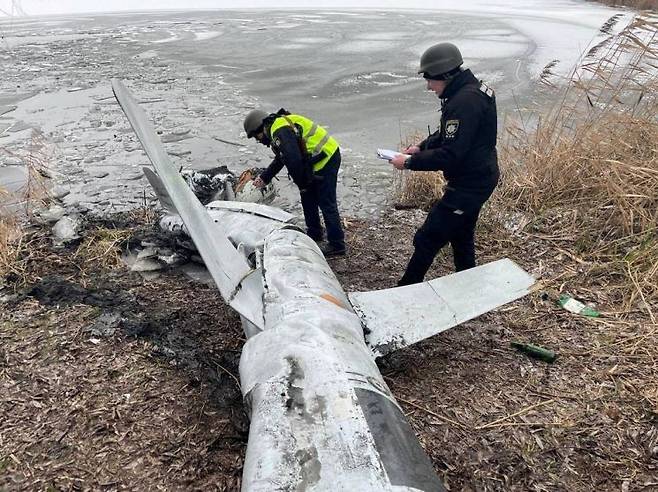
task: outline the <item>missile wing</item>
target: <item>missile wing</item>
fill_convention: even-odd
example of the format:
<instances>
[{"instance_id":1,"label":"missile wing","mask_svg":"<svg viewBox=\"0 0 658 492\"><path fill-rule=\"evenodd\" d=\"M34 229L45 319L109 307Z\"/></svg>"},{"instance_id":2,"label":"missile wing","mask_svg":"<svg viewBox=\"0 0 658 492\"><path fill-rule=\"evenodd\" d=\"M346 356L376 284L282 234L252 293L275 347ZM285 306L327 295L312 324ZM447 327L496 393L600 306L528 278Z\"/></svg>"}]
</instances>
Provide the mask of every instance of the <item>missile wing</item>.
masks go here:
<instances>
[{"instance_id":1,"label":"missile wing","mask_svg":"<svg viewBox=\"0 0 658 492\"><path fill-rule=\"evenodd\" d=\"M347 295L355 311L359 315L366 330L366 342L377 357L425 339L526 295L536 280L510 259L501 259L478 267L417 284L370 292L352 292Z\"/></svg>"}]
</instances>

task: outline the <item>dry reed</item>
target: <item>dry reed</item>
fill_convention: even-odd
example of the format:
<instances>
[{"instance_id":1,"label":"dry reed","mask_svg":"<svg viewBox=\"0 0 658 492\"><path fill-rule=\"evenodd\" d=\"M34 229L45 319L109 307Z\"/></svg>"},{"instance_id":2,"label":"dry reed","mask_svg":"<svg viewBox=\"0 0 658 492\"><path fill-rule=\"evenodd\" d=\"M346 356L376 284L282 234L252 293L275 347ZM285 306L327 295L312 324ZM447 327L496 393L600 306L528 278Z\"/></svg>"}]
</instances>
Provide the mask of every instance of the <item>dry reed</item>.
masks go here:
<instances>
[{"instance_id":1,"label":"dry reed","mask_svg":"<svg viewBox=\"0 0 658 492\"><path fill-rule=\"evenodd\" d=\"M558 231L572 238L572 249L574 254L607 273L609 279L624 279L606 286L631 305L641 299L645 309L652 313L648 300L658 296L658 246L656 240L658 217L658 99L656 95L658 87L658 14L645 13L636 16L621 32L587 53L572 74L557 106L538 120L534 129L511 125L506 130L506 137L501 149L503 179L496 202L497 209L514 209L532 217L530 227Z\"/></svg>"},{"instance_id":2,"label":"dry reed","mask_svg":"<svg viewBox=\"0 0 658 492\"><path fill-rule=\"evenodd\" d=\"M49 165L54 159L52 147L40 131L33 130L30 141L26 148L13 152L5 148L1 149L3 153L20 160L26 171L26 177L25 182L21 188L13 192L0 188L0 280L10 274L19 279L22 285L32 278L27 272L26 266L33 253L29 251L30 238L26 235L23 226L32 216L34 210L45 207L50 201L48 185L44 177L50 177Z\"/></svg>"},{"instance_id":3,"label":"dry reed","mask_svg":"<svg viewBox=\"0 0 658 492\"><path fill-rule=\"evenodd\" d=\"M419 208L427 210L441 195L445 181L441 172L429 172L405 171L396 171L393 186L393 192L396 208ZM410 145L418 143L422 141L423 135L419 132L415 132L404 137L401 143L401 149L405 148Z\"/></svg>"},{"instance_id":4,"label":"dry reed","mask_svg":"<svg viewBox=\"0 0 658 492\"><path fill-rule=\"evenodd\" d=\"M12 271L12 267L15 263L20 249L20 239L22 235L20 228L16 220L10 217L0 217L0 281Z\"/></svg>"},{"instance_id":5,"label":"dry reed","mask_svg":"<svg viewBox=\"0 0 658 492\"><path fill-rule=\"evenodd\" d=\"M94 271L105 271L125 267L121 257L122 251L131 236L132 231L128 229L114 229L103 227L86 231L84 239L73 255L73 260L83 273L93 267Z\"/></svg>"}]
</instances>

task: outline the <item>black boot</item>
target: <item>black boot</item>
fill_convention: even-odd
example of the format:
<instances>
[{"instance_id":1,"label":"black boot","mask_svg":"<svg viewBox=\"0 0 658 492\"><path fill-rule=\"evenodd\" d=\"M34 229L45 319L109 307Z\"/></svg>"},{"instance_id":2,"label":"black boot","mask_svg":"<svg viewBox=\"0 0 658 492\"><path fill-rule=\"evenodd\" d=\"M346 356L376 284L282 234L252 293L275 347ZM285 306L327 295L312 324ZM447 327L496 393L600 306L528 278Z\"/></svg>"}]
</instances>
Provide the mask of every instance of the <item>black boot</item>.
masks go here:
<instances>
[{"instance_id":1,"label":"black boot","mask_svg":"<svg viewBox=\"0 0 658 492\"><path fill-rule=\"evenodd\" d=\"M344 256L346 253L346 249L345 245L338 245L331 243L321 244L320 248L325 258L333 257L338 256Z\"/></svg>"}]
</instances>

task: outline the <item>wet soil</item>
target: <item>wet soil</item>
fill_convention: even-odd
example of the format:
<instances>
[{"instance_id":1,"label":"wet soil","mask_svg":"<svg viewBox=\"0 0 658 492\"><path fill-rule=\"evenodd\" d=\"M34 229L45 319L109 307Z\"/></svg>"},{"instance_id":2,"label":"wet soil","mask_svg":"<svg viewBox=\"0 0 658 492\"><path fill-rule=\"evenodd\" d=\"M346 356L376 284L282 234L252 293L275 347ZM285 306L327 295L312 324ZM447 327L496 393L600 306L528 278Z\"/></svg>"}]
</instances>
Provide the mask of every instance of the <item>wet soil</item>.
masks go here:
<instances>
[{"instance_id":1,"label":"wet soil","mask_svg":"<svg viewBox=\"0 0 658 492\"><path fill-rule=\"evenodd\" d=\"M224 305L216 289L192 281L174 269L148 281L114 261L130 243L157 237L153 223L118 216L113 219L88 220L83 238L106 237L107 230L120 231L126 239L100 257L85 261L78 255L88 242L74 244L65 249L53 249L47 231L37 229L30 236L17 273L7 276L0 300L0 490L239 490L249 424L242 405L237 368L244 339L238 316ZM550 258L541 231L508 234L486 216L481 223L478 248L481 263L507 255L544 282L541 288L530 296L378 361L386 381L400 403L436 469L450 490L651 490L658 485L658 381L655 327L639 307L621 315L614 300L606 298L603 284L566 255ZM393 287L407 262L412 234L425 215L421 211L388 211L382 221L347 220L346 225L349 255L329 262L347 291ZM584 318L562 310L553 302L559 289L566 289L605 312L602 319ZM547 364L514 351L509 345L512 340L530 341L559 352L555 364ZM437 258L431 277L451 272L451 258L448 251Z\"/></svg>"}]
</instances>

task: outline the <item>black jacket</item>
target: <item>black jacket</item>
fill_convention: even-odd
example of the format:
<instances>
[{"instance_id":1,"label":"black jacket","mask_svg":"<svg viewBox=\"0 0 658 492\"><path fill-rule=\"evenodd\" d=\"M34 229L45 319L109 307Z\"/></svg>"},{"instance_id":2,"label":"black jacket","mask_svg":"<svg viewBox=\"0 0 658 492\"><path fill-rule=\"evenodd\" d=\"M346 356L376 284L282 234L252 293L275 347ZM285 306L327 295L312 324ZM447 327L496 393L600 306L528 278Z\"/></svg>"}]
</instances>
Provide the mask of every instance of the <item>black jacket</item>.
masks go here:
<instances>
[{"instance_id":1,"label":"black jacket","mask_svg":"<svg viewBox=\"0 0 658 492\"><path fill-rule=\"evenodd\" d=\"M410 158L407 164L407 169L427 171L442 171L447 181L447 187L441 202L453 208L468 209L475 206L479 207L489 198L498 181L499 173L496 154L497 118L495 96L492 91L478 81L470 70L464 70L451 81L442 94L442 113L439 129L420 144L421 151Z\"/></svg>"},{"instance_id":2,"label":"black jacket","mask_svg":"<svg viewBox=\"0 0 658 492\"><path fill-rule=\"evenodd\" d=\"M295 184L302 190L308 187L313 178L313 171L312 164L304 154L302 150L300 139L293 129L287 126L284 126L277 130L270 143L270 146L275 153L275 157L269 166L260 176L265 183L269 183L281 170L285 165L289 175Z\"/></svg>"}]
</instances>

